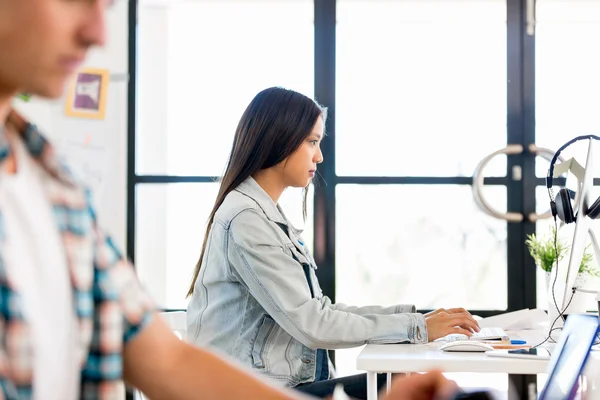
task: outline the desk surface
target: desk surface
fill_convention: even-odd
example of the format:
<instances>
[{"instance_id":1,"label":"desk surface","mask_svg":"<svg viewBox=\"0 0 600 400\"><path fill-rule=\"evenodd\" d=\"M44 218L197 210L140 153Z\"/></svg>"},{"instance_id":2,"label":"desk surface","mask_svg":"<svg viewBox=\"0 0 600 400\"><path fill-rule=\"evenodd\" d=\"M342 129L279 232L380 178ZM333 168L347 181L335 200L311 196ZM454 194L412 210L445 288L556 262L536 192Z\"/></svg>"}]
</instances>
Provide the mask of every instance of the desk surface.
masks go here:
<instances>
[{"instance_id":1,"label":"desk surface","mask_svg":"<svg viewBox=\"0 0 600 400\"><path fill-rule=\"evenodd\" d=\"M435 342L426 344L402 344L380 345L366 345L357 358L357 369L372 372L423 372L435 369L439 369L445 372L483 372L488 373L492 372L514 374L532 374L545 373L548 360L543 360L490 357L483 353L449 352L444 352L438 349L444 342ZM535 344L541 334L536 332L520 332L511 334L511 337L520 337L526 339L528 343Z\"/></svg>"},{"instance_id":2,"label":"desk surface","mask_svg":"<svg viewBox=\"0 0 600 400\"><path fill-rule=\"evenodd\" d=\"M381 372L422 372L437 369L447 372L496 372L514 374L536 374L545 372L548 361L542 360L490 357L483 353L448 352L444 352L435 347L427 345L401 344L399 345L367 345L357 358L357 369L366 371Z\"/></svg>"}]
</instances>

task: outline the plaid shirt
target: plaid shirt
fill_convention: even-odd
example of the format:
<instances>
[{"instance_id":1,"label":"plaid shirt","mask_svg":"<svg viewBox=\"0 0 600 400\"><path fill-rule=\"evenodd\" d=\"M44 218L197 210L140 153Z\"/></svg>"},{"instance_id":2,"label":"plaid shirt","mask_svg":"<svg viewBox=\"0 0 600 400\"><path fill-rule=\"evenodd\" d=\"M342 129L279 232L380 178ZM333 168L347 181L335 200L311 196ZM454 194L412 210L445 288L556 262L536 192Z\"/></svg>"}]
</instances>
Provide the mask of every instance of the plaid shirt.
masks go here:
<instances>
[{"instance_id":1,"label":"plaid shirt","mask_svg":"<svg viewBox=\"0 0 600 400\"><path fill-rule=\"evenodd\" d=\"M78 185L65 166L60 163L52 147L33 125L26 122L14 112L10 113L8 121L22 136L30 155L47 172L43 179L43 185L53 208L60 234L64 244L71 280L79 340L75 344L81 368L81 387L80 398L85 399L114 399L123 396L122 375L122 352L125 343L133 337L149 322L154 310L154 305L142 288L131 265L125 260L109 238L98 228L95 214L90 203L91 199L90 192ZM33 365L33 351L29 328L22 311L22 299L12 286L7 274L2 254L5 230L0 208L0 399L28 399L32 397ZM11 151L5 132L0 126L0 168L5 163Z\"/></svg>"}]
</instances>

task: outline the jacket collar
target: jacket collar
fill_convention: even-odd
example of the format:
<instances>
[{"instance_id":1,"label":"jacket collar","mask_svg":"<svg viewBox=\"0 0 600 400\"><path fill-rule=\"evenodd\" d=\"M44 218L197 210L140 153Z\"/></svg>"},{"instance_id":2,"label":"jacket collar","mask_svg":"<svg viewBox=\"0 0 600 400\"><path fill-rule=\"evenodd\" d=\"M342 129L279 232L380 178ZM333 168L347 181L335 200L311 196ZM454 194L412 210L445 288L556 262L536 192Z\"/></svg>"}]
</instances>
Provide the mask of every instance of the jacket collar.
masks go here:
<instances>
[{"instance_id":1,"label":"jacket collar","mask_svg":"<svg viewBox=\"0 0 600 400\"><path fill-rule=\"evenodd\" d=\"M254 200L263 211L268 219L273 222L288 225L287 221L283 216L278 205L273 200L252 177L249 177L239 185L236 189L239 192Z\"/></svg>"},{"instance_id":2,"label":"jacket collar","mask_svg":"<svg viewBox=\"0 0 600 400\"><path fill-rule=\"evenodd\" d=\"M292 223L288 220L280 206L273 201L273 200L252 177L249 177L235 189L239 192L254 200L263 211L266 216L270 221L287 226L290 229L296 234L300 234L302 230L295 228Z\"/></svg>"}]
</instances>

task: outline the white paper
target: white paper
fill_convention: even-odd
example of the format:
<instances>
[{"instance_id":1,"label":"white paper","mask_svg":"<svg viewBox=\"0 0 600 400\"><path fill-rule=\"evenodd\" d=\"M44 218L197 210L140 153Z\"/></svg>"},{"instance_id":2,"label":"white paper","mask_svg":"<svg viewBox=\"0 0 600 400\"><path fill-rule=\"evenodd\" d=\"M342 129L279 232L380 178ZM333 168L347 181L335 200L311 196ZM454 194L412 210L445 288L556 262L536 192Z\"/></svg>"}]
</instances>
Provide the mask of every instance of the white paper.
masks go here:
<instances>
[{"instance_id":1,"label":"white paper","mask_svg":"<svg viewBox=\"0 0 600 400\"><path fill-rule=\"evenodd\" d=\"M543 309L524 309L513 312L506 313L490 317L484 318L478 321L480 327L498 327L508 331L508 330L515 331L531 329L542 329L548 320L548 315Z\"/></svg>"}]
</instances>

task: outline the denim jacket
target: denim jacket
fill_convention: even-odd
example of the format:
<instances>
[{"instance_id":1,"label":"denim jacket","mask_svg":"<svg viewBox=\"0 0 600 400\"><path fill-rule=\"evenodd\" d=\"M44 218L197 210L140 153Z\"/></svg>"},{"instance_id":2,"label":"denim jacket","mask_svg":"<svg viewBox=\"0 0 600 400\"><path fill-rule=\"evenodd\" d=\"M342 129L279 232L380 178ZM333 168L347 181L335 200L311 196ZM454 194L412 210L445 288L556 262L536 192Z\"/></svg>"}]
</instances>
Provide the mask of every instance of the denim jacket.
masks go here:
<instances>
[{"instance_id":1,"label":"denim jacket","mask_svg":"<svg viewBox=\"0 0 600 400\"><path fill-rule=\"evenodd\" d=\"M370 343L425 343L428 339L424 317L411 305L353 307L341 303L334 304L322 292L315 273L317 267L313 258L303 243L300 232L291 225L281 210L253 179L249 178L228 195L216 213L209 235L201 268L188 309L188 338L195 344L212 348L227 354L248 366L287 386L291 386L314 381L316 369L316 349L337 349L354 347ZM312 297L303 266L307 264L314 293Z\"/></svg>"}]
</instances>

